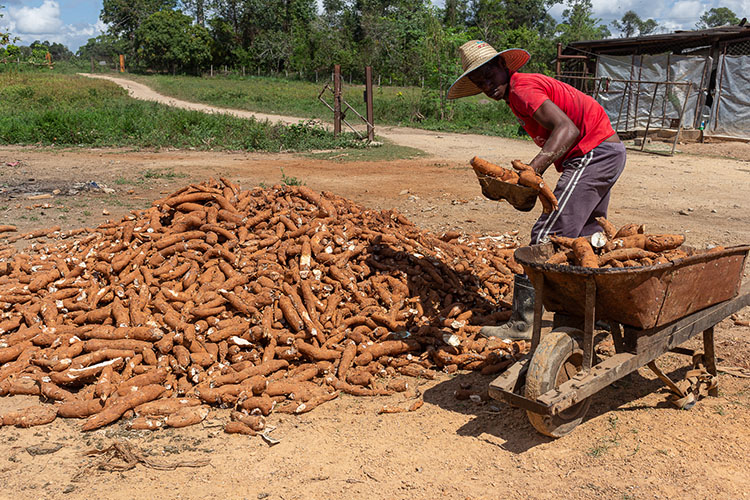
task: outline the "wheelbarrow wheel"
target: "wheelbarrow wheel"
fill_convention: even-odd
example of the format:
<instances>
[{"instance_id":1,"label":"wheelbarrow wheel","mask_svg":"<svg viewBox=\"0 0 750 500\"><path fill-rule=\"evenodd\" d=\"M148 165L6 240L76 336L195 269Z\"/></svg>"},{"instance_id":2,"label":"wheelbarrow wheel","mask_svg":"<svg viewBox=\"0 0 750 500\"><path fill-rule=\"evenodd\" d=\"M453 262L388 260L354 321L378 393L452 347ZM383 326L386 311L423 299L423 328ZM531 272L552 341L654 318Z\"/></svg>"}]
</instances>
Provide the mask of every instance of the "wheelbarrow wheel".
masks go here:
<instances>
[{"instance_id":1,"label":"wheelbarrow wheel","mask_svg":"<svg viewBox=\"0 0 750 500\"><path fill-rule=\"evenodd\" d=\"M525 394L526 398L535 400L543 394L559 386L574 376L582 369L583 361L582 341L583 333L578 329L567 327L560 327L545 335L536 349L530 362L526 377ZM532 424L540 433L557 438L569 433L581 423L590 405L591 398L587 398L575 405L555 415L542 415L527 410L528 418Z\"/></svg>"}]
</instances>

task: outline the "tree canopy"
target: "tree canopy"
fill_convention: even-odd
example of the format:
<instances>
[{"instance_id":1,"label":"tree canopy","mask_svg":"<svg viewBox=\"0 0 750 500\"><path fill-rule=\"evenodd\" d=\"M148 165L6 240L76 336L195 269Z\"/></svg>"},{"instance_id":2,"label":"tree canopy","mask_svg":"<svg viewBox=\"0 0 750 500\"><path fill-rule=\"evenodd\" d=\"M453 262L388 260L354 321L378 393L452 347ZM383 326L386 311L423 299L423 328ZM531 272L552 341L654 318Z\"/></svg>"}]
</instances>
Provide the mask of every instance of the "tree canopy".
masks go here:
<instances>
[{"instance_id":1,"label":"tree canopy","mask_svg":"<svg viewBox=\"0 0 750 500\"><path fill-rule=\"evenodd\" d=\"M727 25L736 25L741 21L730 8L724 7L719 7L717 8L712 8L701 15L695 26L699 29L704 29Z\"/></svg>"},{"instance_id":2,"label":"tree canopy","mask_svg":"<svg viewBox=\"0 0 750 500\"><path fill-rule=\"evenodd\" d=\"M652 19L642 20L638 14L632 10L628 10L623 16L620 21L615 20L611 23L613 27L620 31L622 37L643 36L653 33L658 27L658 23Z\"/></svg>"},{"instance_id":3,"label":"tree canopy","mask_svg":"<svg viewBox=\"0 0 750 500\"><path fill-rule=\"evenodd\" d=\"M197 72L201 64L209 60L210 56L209 44L210 36L207 29L192 23L192 18L179 11L163 10L154 13L147 17L136 29L134 35L134 41L135 51L139 61L143 64L154 69L176 72L177 68L189 68Z\"/></svg>"},{"instance_id":4,"label":"tree canopy","mask_svg":"<svg viewBox=\"0 0 750 500\"><path fill-rule=\"evenodd\" d=\"M4 46L10 43L11 41L11 34L8 32L4 32L0 31L0 46ZM0 4L0 11L4 8L4 6ZM4 17L1 11L0 13L0 18Z\"/></svg>"},{"instance_id":5,"label":"tree canopy","mask_svg":"<svg viewBox=\"0 0 750 500\"><path fill-rule=\"evenodd\" d=\"M558 43L565 45L578 41L612 37L609 26L594 15L593 0L445 0L440 7L430 0L104 0L100 18L108 27L106 33L90 40L78 50L79 57L111 60L123 53L129 62L127 67L169 72L204 72L208 65L268 73L296 74L303 78L330 72L334 64L340 64L345 75L360 79L367 65L372 66L375 74L391 83L410 85L420 83L442 91L461 70L456 48L472 38L485 40L499 50L514 47L524 48L532 54L526 70L550 74ZM643 19L632 9L610 25L622 37L642 36L656 32L660 27L654 19ZM717 7L702 13L696 27L708 27L739 22L729 8ZM55 44L44 42L55 60L71 55ZM557 20L549 14L554 6L562 6L562 14ZM9 35L0 33L0 40L7 44Z\"/></svg>"}]
</instances>

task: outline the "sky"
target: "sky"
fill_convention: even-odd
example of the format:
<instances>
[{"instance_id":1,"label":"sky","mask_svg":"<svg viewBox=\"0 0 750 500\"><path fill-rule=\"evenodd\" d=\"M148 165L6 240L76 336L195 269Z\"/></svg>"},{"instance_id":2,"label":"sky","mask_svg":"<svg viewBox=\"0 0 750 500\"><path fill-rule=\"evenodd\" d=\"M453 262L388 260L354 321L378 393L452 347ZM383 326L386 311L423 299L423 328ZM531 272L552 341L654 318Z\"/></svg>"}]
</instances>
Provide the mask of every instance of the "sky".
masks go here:
<instances>
[{"instance_id":1,"label":"sky","mask_svg":"<svg viewBox=\"0 0 750 500\"><path fill-rule=\"evenodd\" d=\"M9 31L12 35L21 38L16 44L27 45L36 40L62 43L74 52L89 39L97 36L107 29L99 19L103 0L0 0L0 5L5 6L0 11L0 32ZM614 20L619 20L626 11L633 10L643 19L653 18L660 25L663 33L681 29L694 29L695 24L702 13L714 7L728 7L740 18L750 15L750 0L679 0L675 1L659 0L592 0L594 8L594 15L610 28L614 36L618 34L610 23ZM549 13L560 21L565 5L555 5ZM436 5L443 5L444 0L433 0Z\"/></svg>"}]
</instances>

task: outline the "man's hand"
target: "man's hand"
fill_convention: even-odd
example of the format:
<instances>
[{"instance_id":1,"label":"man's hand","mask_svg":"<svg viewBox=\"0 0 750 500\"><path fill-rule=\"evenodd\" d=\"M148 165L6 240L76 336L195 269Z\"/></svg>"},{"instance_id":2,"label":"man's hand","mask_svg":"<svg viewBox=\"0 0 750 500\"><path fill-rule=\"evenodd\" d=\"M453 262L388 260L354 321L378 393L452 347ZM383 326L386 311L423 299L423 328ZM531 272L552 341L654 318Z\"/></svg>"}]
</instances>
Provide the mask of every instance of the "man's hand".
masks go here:
<instances>
[{"instance_id":1,"label":"man's hand","mask_svg":"<svg viewBox=\"0 0 750 500\"><path fill-rule=\"evenodd\" d=\"M548 214L558 209L558 202L554 194L549 188L538 173L530 166L518 160L513 160L512 163L513 168L519 171L519 184L533 188L539 193L539 199L542 204L544 213Z\"/></svg>"}]
</instances>

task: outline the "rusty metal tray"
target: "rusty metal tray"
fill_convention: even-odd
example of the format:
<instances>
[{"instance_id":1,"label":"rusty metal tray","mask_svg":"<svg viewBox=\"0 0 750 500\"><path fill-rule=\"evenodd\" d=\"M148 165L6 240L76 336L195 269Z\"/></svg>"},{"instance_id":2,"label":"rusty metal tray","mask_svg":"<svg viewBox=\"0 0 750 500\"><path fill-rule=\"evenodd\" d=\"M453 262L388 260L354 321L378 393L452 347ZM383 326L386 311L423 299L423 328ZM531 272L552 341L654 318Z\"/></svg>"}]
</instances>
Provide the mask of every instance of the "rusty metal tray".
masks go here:
<instances>
[{"instance_id":1,"label":"rusty metal tray","mask_svg":"<svg viewBox=\"0 0 750 500\"><path fill-rule=\"evenodd\" d=\"M593 278L596 285L595 311L597 319L616 322L637 328L647 329L667 324L687 315L736 296L740 288L742 276L750 245L733 246L720 251L708 252L685 246L681 247L690 256L672 262L650 266L626 268L596 269L544 263L554 252L553 245L548 243L519 248L515 253L515 258L523 267L536 289L544 279L543 304L546 310L582 317L585 311L586 282Z\"/></svg>"},{"instance_id":2,"label":"rusty metal tray","mask_svg":"<svg viewBox=\"0 0 750 500\"><path fill-rule=\"evenodd\" d=\"M532 210L536 203L538 196L537 192L533 189L526 186L504 182L498 179L481 174L475 171L483 194L486 198L497 201L500 200L506 200L517 210L526 212Z\"/></svg>"}]
</instances>

